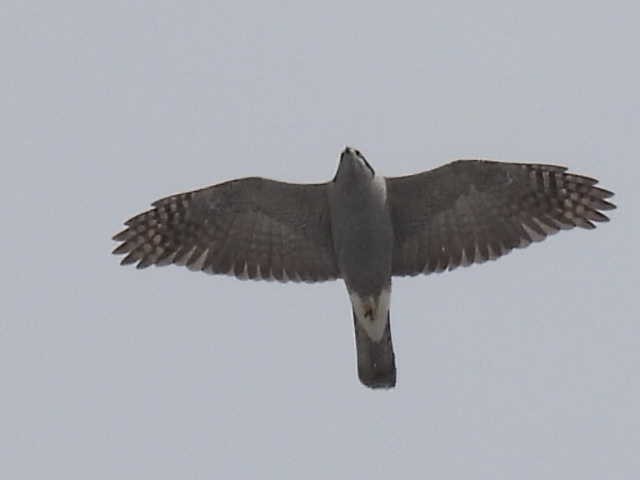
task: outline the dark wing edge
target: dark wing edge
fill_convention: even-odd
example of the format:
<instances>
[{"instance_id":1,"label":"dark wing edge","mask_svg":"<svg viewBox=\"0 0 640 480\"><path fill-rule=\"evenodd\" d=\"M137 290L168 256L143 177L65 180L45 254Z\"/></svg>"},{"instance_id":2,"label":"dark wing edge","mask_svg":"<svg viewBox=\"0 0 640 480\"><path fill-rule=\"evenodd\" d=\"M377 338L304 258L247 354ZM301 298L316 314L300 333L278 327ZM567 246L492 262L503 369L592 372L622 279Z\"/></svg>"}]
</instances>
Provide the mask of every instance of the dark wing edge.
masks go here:
<instances>
[{"instance_id":1,"label":"dark wing edge","mask_svg":"<svg viewBox=\"0 0 640 480\"><path fill-rule=\"evenodd\" d=\"M574 228L594 229L596 223L610 220L603 212L617 207L606 199L613 196L612 192L596 186L596 179L567 172L566 167L552 165L508 163L483 160L459 160L433 170L410 176L387 178L388 197L396 236L393 257L392 274L397 276L427 274L497 259L517 248L524 248L562 230Z\"/></svg>"},{"instance_id":2,"label":"dark wing edge","mask_svg":"<svg viewBox=\"0 0 640 480\"><path fill-rule=\"evenodd\" d=\"M231 181L198 190L174 195L155 201L150 209L125 221L126 229L113 236L114 240L122 243L112 251L118 255L127 255L121 260L121 265L134 264L140 269L153 265L162 266L173 264L208 273L232 275L240 279L315 282L331 280L339 277L333 249L326 184L294 184L253 177Z\"/></svg>"}]
</instances>

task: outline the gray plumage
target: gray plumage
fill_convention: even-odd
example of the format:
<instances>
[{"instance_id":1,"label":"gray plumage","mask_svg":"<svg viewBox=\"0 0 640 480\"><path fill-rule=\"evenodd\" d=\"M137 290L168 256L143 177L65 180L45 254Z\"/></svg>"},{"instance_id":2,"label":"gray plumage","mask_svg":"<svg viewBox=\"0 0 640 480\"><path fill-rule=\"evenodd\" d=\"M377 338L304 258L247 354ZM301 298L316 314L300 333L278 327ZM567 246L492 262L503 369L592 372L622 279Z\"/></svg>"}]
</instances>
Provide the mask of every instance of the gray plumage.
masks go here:
<instances>
[{"instance_id":1,"label":"gray plumage","mask_svg":"<svg viewBox=\"0 0 640 480\"><path fill-rule=\"evenodd\" d=\"M347 147L341 156L338 170L332 182L320 184L292 184L260 178L238 179L190 192L175 195L153 202L153 208L128 220L126 229L112 238L120 243L113 253L126 254L121 264L136 263L138 268L174 264L209 273L228 274L244 279L317 282L343 278L352 301L359 377L363 384L373 388L389 388L395 386L396 372L389 320L389 303L392 276L438 272L498 258L516 248L522 248L562 229L577 227L592 229L595 223L609 220L602 212L616 207L606 200L614 194L596 186L597 180L567 172L565 167L475 160L459 160L435 169L414 175L386 178L377 175L359 151Z\"/></svg>"}]
</instances>

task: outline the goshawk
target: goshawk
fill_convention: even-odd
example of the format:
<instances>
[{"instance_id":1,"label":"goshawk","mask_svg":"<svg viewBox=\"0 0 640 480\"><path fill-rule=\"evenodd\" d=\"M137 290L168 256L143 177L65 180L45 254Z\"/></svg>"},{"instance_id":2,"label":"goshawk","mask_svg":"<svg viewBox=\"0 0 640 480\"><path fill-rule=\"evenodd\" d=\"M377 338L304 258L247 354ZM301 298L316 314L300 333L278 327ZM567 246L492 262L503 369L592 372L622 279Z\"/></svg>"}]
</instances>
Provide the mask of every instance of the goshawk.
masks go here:
<instances>
[{"instance_id":1,"label":"goshawk","mask_svg":"<svg viewBox=\"0 0 640 480\"><path fill-rule=\"evenodd\" d=\"M126 255L121 264L137 263L138 268L176 264L207 273L233 275L241 279L316 282L343 279L352 303L359 380L370 388L392 388L397 379L390 327L389 311L392 276L427 274L492 260L541 240L563 228L594 228L594 223L609 220L601 211L616 208L607 200L613 193L595 186L597 179L568 173L563 166L509 163L480 160L459 160L423 173L400 177L380 177L357 149L347 148L342 153L334 180L318 184L295 184L254 177L233 180L190 192L178 194L153 202L153 208L126 221L127 228L112 238L121 243L113 252Z\"/></svg>"}]
</instances>

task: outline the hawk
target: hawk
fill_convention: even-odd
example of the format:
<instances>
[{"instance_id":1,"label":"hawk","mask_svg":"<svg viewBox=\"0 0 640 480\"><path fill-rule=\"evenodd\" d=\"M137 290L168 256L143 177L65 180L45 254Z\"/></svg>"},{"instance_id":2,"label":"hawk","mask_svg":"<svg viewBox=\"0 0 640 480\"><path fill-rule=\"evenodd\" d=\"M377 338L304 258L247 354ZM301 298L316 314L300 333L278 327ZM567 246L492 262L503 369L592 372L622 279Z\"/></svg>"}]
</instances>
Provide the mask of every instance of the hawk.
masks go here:
<instances>
[{"instance_id":1,"label":"hawk","mask_svg":"<svg viewBox=\"0 0 640 480\"><path fill-rule=\"evenodd\" d=\"M126 255L121 264L137 263L137 268L175 264L206 273L232 275L240 279L315 282L343 279L352 303L359 381L371 388L393 388L396 383L396 367L390 327L391 277L427 274L497 259L513 250L537 242L558 231L578 227L591 230L596 222L609 221L602 212L616 207L607 200L614 193L595 186L598 180L570 173L563 166L511 163L482 160L458 160L426 172L400 177L384 177L377 174L359 150L348 147L341 154L338 169L332 181L318 184L293 184L255 177L238 179L157 200L151 209L127 220L126 229L112 238L121 243L112 253Z\"/></svg>"}]
</instances>

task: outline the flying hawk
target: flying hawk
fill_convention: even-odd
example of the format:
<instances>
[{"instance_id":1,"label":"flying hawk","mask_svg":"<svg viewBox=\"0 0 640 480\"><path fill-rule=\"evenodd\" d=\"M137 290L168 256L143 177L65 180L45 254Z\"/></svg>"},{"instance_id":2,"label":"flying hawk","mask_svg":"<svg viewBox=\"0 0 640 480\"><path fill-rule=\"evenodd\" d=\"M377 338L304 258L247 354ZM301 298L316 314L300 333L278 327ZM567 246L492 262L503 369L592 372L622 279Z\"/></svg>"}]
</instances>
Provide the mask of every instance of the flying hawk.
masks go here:
<instances>
[{"instance_id":1,"label":"flying hawk","mask_svg":"<svg viewBox=\"0 0 640 480\"><path fill-rule=\"evenodd\" d=\"M380 177L358 150L347 147L341 154L338 169L332 181L318 184L292 184L257 177L238 179L154 201L153 208L126 221L127 228L112 238L121 243L113 253L126 255L121 264L137 263L138 268L176 264L207 273L233 275L240 279L315 282L343 279L352 303L359 379L370 388L392 388L396 384L396 369L390 329L389 312L392 276L427 274L497 259L513 250L540 241L559 230L577 227L592 229L595 223L609 220L601 211L616 208L607 200L613 193L595 186L597 179L568 173L564 167L550 165L509 163L481 160L459 160L423 173L400 177Z\"/></svg>"}]
</instances>

